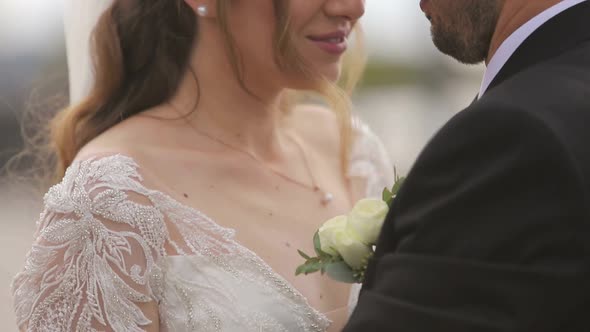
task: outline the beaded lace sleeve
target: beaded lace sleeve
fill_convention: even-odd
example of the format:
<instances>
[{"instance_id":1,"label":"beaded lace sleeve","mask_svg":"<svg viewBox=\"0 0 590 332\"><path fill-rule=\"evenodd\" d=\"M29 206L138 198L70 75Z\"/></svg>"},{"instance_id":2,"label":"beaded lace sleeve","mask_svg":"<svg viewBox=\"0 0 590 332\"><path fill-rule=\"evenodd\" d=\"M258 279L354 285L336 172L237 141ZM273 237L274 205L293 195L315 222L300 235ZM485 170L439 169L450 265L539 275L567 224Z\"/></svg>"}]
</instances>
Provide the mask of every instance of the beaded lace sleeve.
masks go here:
<instances>
[{"instance_id":1,"label":"beaded lace sleeve","mask_svg":"<svg viewBox=\"0 0 590 332\"><path fill-rule=\"evenodd\" d=\"M158 320L157 306L150 285L149 278L156 261L163 253L163 243L167 237L164 217L144 194L140 176L132 163L111 162L107 158L97 162L90 160L77 163L69 168L62 182L51 188L44 198L45 208L38 222L38 229L33 247L27 256L24 268L16 277L12 286L18 325L22 331L143 331L157 328Z\"/></svg>"},{"instance_id":2,"label":"beaded lace sleeve","mask_svg":"<svg viewBox=\"0 0 590 332\"><path fill-rule=\"evenodd\" d=\"M394 182L394 177L393 166L383 143L373 131L363 122L358 117L353 118L353 130L355 138L350 158L349 176L364 178L367 182L366 196L373 198L381 198L382 191L386 187L391 187Z\"/></svg>"}]
</instances>

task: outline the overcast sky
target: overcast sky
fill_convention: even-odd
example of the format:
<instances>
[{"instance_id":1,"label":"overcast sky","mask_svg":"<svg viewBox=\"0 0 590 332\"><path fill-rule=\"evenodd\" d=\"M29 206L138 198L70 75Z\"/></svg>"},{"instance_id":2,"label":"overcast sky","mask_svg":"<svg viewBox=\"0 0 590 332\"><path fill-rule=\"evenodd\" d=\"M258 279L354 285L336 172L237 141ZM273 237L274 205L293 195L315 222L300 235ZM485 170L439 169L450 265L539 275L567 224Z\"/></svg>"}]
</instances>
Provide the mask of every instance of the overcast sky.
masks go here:
<instances>
[{"instance_id":1,"label":"overcast sky","mask_svg":"<svg viewBox=\"0 0 590 332\"><path fill-rule=\"evenodd\" d=\"M367 11L364 20L368 46L372 55L383 58L410 59L417 60L429 56L434 52L430 40L428 23L419 9L418 1L378 0L366 0ZM55 43L56 39L61 37L62 31L61 19L62 9L62 0L0 0L0 55L20 54L37 50L42 50Z\"/></svg>"}]
</instances>

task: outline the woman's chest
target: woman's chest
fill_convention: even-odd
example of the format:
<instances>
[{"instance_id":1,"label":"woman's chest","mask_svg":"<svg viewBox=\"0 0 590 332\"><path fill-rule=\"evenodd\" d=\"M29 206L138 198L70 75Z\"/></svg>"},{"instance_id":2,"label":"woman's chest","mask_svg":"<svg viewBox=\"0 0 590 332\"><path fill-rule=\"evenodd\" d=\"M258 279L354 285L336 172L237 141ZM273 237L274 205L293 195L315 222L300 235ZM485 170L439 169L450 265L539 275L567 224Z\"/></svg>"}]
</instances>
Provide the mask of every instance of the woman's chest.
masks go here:
<instances>
[{"instance_id":1,"label":"woman's chest","mask_svg":"<svg viewBox=\"0 0 590 332\"><path fill-rule=\"evenodd\" d=\"M346 306L349 286L334 282L324 276L317 274L306 276L295 276L295 270L304 260L298 253L299 249L313 256L313 236L322 223L331 218L348 212L350 208L349 186L335 177L326 176L324 182L334 198L329 204L322 203L323 194L307 186L292 183L274 175L263 172L249 171L241 166L216 168L209 165L200 165L197 172L191 173L186 172L186 168L167 173L166 177L161 178L173 197L182 203L202 212L219 225L236 231L236 242L259 257L274 271L305 296L312 306L323 312L329 312Z\"/></svg>"},{"instance_id":2,"label":"woman's chest","mask_svg":"<svg viewBox=\"0 0 590 332\"><path fill-rule=\"evenodd\" d=\"M275 331L293 332L298 331L314 332L324 331L327 324L325 317L306 303L304 299L280 278L276 277L271 270L263 266L257 258L246 255L231 255L214 259L204 255L166 257L159 263L162 267L165 275L162 290L158 295L161 324L167 328L162 331L244 331L248 332Z\"/></svg>"},{"instance_id":3,"label":"woman's chest","mask_svg":"<svg viewBox=\"0 0 590 332\"><path fill-rule=\"evenodd\" d=\"M305 261L299 254L298 249L314 256L313 236L323 222L348 210L347 201L336 198L329 206L322 205L317 198L297 188L288 193L277 192L273 195L248 191L247 195L242 194L247 192L241 190L241 194L229 193L213 195L205 200L200 200L203 207L199 209L223 227L230 228L236 231L235 241L259 257L275 272L282 277L308 300L310 304L321 312L328 312L346 306L348 298L348 285L337 283L324 276L317 274L306 276L295 276L295 269Z\"/></svg>"}]
</instances>

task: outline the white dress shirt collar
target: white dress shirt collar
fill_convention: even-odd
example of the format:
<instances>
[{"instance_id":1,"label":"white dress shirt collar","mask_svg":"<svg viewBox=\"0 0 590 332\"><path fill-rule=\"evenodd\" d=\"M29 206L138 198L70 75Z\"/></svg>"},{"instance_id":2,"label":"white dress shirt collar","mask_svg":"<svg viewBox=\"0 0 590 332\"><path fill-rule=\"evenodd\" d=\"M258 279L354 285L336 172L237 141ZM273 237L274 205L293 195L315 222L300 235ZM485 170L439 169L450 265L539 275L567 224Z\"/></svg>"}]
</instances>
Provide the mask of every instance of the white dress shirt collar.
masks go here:
<instances>
[{"instance_id":1,"label":"white dress shirt collar","mask_svg":"<svg viewBox=\"0 0 590 332\"><path fill-rule=\"evenodd\" d=\"M489 62L486 69L478 97L479 98L486 92L489 86L512 55L525 40L536 30L545 23L562 12L587 0L564 0L544 11L530 20L519 28L513 33L503 42Z\"/></svg>"}]
</instances>

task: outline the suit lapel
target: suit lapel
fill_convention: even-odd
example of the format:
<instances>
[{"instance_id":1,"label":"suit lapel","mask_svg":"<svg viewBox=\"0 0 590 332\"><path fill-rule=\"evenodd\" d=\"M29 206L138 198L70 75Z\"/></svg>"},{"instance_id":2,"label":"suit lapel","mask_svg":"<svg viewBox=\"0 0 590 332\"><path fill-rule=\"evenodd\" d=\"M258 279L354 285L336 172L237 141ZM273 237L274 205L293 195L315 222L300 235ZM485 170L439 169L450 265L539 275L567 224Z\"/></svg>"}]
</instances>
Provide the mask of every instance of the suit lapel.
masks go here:
<instances>
[{"instance_id":1,"label":"suit lapel","mask_svg":"<svg viewBox=\"0 0 590 332\"><path fill-rule=\"evenodd\" d=\"M590 40L590 1L585 1L566 10L545 23L526 39L510 58L489 86L488 91L497 86L512 76L523 70L540 62L547 60L565 52L575 47L585 40Z\"/></svg>"}]
</instances>

